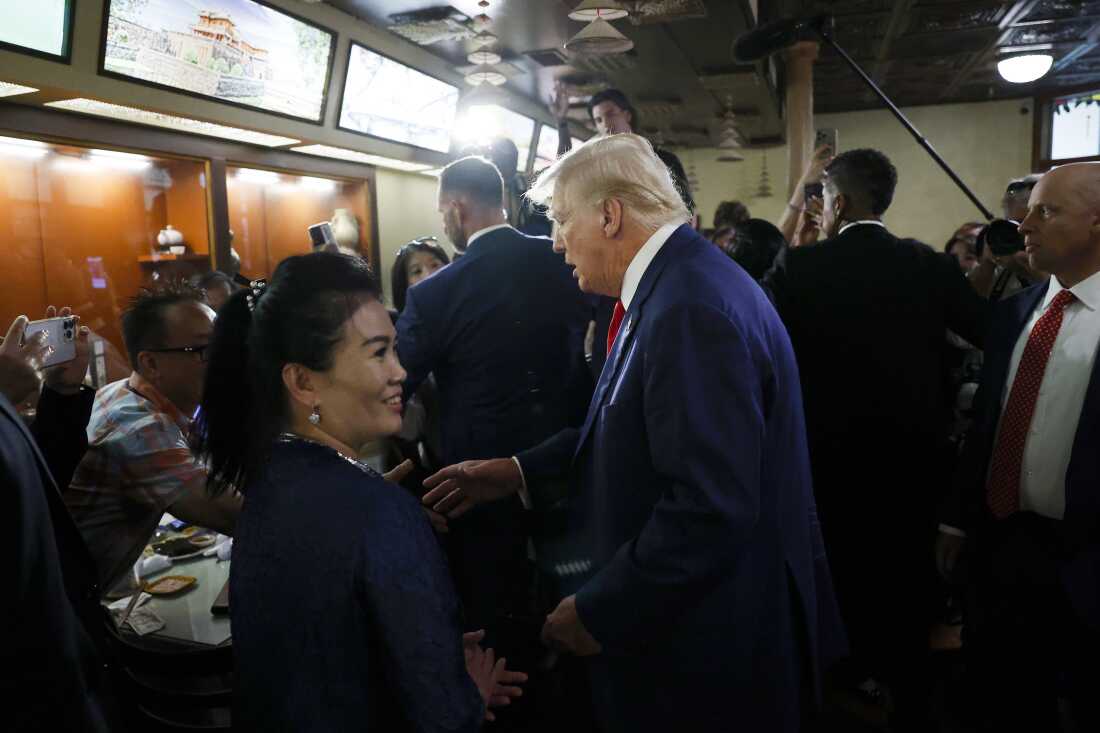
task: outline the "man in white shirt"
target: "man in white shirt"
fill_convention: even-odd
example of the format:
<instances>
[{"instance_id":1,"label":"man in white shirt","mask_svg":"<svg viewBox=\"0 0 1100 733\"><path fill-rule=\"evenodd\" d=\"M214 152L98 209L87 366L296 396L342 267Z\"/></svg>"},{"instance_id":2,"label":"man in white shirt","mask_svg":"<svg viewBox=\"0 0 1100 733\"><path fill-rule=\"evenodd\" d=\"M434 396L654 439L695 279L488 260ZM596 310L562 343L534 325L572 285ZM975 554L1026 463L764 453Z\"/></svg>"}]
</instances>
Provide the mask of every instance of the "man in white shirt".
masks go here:
<instances>
[{"instance_id":1,"label":"man in white shirt","mask_svg":"<svg viewBox=\"0 0 1100 733\"><path fill-rule=\"evenodd\" d=\"M1096 360L1100 331L1100 164L1088 163L1059 166L1041 179L1031 194L1028 213L1020 225L1031 267L1052 273L1049 283L1027 289L999 304L987 342L981 387L977 396L975 427L967 442L958 483L958 503L942 526L936 554L942 574L950 575L965 544L968 558L966 648L978 694L978 710L999 729L1059 731L1058 698L1064 698L1079 730L1100 730L1095 693L1100 679L1095 661L1100 655L1100 380Z\"/></svg>"}]
</instances>

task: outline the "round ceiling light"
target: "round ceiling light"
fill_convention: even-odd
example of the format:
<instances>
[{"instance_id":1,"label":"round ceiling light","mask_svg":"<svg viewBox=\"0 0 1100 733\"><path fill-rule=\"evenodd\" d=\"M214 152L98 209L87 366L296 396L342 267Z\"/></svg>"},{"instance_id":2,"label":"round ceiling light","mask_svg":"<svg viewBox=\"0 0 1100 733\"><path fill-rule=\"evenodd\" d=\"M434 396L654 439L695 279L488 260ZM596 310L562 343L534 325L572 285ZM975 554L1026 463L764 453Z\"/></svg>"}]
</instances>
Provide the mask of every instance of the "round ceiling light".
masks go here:
<instances>
[{"instance_id":1,"label":"round ceiling light","mask_svg":"<svg viewBox=\"0 0 1100 733\"><path fill-rule=\"evenodd\" d=\"M1001 77L1010 83L1023 84L1035 81L1046 75L1050 70L1053 64L1053 57L1049 54L1030 54L1026 55L1014 56L1000 60L997 65L998 71Z\"/></svg>"},{"instance_id":2,"label":"round ceiling light","mask_svg":"<svg viewBox=\"0 0 1100 733\"><path fill-rule=\"evenodd\" d=\"M489 84L495 86L503 85L507 80L506 76L489 65L481 65L466 75L465 80L468 84L475 86L485 84Z\"/></svg>"},{"instance_id":3,"label":"round ceiling light","mask_svg":"<svg viewBox=\"0 0 1100 733\"><path fill-rule=\"evenodd\" d=\"M470 63L477 65L493 65L501 63L502 59L500 55L488 50L478 50L469 54L467 58Z\"/></svg>"},{"instance_id":4,"label":"round ceiling light","mask_svg":"<svg viewBox=\"0 0 1100 733\"><path fill-rule=\"evenodd\" d=\"M583 0L569 13L568 17L573 20L586 22L598 19L609 21L623 18L628 16L628 10L614 0Z\"/></svg>"}]
</instances>

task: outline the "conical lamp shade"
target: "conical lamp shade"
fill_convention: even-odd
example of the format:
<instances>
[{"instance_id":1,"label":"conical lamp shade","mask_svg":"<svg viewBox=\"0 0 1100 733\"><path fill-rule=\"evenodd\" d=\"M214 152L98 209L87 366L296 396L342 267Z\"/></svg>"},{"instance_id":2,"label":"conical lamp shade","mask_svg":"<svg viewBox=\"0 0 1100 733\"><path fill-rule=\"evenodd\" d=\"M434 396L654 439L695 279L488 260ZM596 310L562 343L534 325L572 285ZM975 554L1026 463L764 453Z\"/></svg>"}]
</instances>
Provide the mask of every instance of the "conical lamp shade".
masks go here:
<instances>
[{"instance_id":1,"label":"conical lamp shade","mask_svg":"<svg viewBox=\"0 0 1100 733\"><path fill-rule=\"evenodd\" d=\"M578 21L590 21L598 19L602 19L607 21L620 19L628 16L628 10L614 0L583 0L568 14L570 19Z\"/></svg>"},{"instance_id":2,"label":"conical lamp shade","mask_svg":"<svg viewBox=\"0 0 1100 733\"><path fill-rule=\"evenodd\" d=\"M590 23L570 40L565 43L566 50L573 53L593 55L604 55L624 53L632 49L634 45L632 41L614 28L610 23L601 19L596 19Z\"/></svg>"},{"instance_id":3,"label":"conical lamp shade","mask_svg":"<svg viewBox=\"0 0 1100 733\"><path fill-rule=\"evenodd\" d=\"M480 65L466 75L465 79L467 83L473 85L490 84L496 86L502 85L507 81L506 77L492 66L486 65Z\"/></svg>"}]
</instances>

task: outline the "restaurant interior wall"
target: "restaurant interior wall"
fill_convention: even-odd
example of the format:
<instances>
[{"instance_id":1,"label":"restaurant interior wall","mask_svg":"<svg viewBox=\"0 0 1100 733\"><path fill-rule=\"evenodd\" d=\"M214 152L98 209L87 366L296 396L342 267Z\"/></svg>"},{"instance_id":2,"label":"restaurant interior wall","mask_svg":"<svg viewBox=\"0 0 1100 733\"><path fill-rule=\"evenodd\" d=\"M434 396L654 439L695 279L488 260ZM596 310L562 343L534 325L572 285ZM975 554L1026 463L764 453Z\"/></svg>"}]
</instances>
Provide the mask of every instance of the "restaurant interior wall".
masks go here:
<instances>
[{"instance_id":1,"label":"restaurant interior wall","mask_svg":"<svg viewBox=\"0 0 1100 733\"><path fill-rule=\"evenodd\" d=\"M269 278L279 262L289 256L309 253L312 249L307 229L311 225L332 220L338 210L345 210L356 218L359 229L359 240L354 248L370 261L371 222L370 189L364 180L340 180L233 166L228 166L226 179L230 229L234 232L233 245L241 259L241 273L250 278Z\"/></svg>"},{"instance_id":2,"label":"restaurant interior wall","mask_svg":"<svg viewBox=\"0 0 1100 733\"><path fill-rule=\"evenodd\" d=\"M379 169L377 175L378 199L377 203L380 247L380 265L378 269L388 302L392 303L392 295L390 287L392 266L400 248L413 239L425 236L434 236L453 259L454 249L442 231L442 221L437 202L438 179L427 175Z\"/></svg>"},{"instance_id":3,"label":"restaurant interior wall","mask_svg":"<svg viewBox=\"0 0 1100 733\"><path fill-rule=\"evenodd\" d=\"M208 170L204 161L149 157L112 157L112 153L67 145L27 147L34 155L18 154L23 145L10 143L0 146L0 247L10 274L0 292L0 322L9 323L20 313L38 319L48 305L70 305L94 331L122 350L118 316L129 298L160 275L154 263L158 234L170 225L180 232L189 256L180 262L198 262L200 271L209 268L210 233L207 186Z\"/></svg>"},{"instance_id":4,"label":"restaurant interior wall","mask_svg":"<svg viewBox=\"0 0 1100 733\"><path fill-rule=\"evenodd\" d=\"M914 107L903 110L986 206L999 215L999 201L1009 179L1032 173L1033 107L1031 100L1008 100L987 102ZM837 128L840 151L863 147L877 148L890 157L900 174L893 204L883 219L898 236L915 237L939 249L961 223L982 220L981 214L887 110L815 115L816 128ZM786 148L781 146L764 150L744 150L746 160L739 163L717 163L718 149L677 150L690 174L693 170L698 183L695 194L705 226L710 226L717 204L726 199L741 199L755 217L777 221L787 203ZM767 196L760 196L765 156L767 160Z\"/></svg>"}]
</instances>

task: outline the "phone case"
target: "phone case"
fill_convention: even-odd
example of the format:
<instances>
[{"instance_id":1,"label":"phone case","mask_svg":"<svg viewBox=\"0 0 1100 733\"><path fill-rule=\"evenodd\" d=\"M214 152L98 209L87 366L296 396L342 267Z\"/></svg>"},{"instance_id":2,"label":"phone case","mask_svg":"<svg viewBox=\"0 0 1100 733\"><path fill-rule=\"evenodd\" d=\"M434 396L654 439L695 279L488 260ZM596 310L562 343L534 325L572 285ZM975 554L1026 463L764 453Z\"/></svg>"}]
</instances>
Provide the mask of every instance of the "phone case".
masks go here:
<instances>
[{"instance_id":1,"label":"phone case","mask_svg":"<svg viewBox=\"0 0 1100 733\"><path fill-rule=\"evenodd\" d=\"M40 332L45 332L49 350L43 364L44 368L68 362L75 358L76 319L71 317L57 317L29 322L24 330L24 341Z\"/></svg>"}]
</instances>

